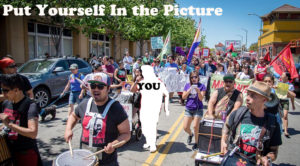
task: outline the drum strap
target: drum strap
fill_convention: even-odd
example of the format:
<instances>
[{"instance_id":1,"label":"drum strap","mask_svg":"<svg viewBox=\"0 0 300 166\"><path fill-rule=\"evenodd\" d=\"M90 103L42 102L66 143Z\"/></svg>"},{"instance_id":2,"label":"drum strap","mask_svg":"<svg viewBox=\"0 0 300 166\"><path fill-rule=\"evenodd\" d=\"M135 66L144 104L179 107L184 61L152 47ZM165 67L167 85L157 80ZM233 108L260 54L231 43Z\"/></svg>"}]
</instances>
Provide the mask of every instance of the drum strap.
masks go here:
<instances>
[{"instance_id":1,"label":"drum strap","mask_svg":"<svg viewBox=\"0 0 300 166\"><path fill-rule=\"evenodd\" d=\"M93 125L94 126L97 119L98 118L105 119L106 116L111 106L115 101L114 99L113 101L113 99L109 101L105 108L103 113L101 114L94 113L90 112L91 107L93 99L92 96L88 101L87 105L86 114L91 115L89 116L93 116L92 117L89 122L92 127L89 128L89 147L92 147L93 145L93 135L94 129Z\"/></svg>"}]
</instances>

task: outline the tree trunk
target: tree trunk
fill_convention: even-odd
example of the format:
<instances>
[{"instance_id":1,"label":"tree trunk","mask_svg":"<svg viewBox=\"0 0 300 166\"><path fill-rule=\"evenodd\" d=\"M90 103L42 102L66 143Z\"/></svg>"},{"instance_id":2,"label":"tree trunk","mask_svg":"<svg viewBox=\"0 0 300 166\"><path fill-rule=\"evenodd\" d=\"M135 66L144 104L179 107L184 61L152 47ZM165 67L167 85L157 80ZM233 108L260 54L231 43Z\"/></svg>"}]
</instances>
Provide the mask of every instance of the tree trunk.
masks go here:
<instances>
[{"instance_id":1,"label":"tree trunk","mask_svg":"<svg viewBox=\"0 0 300 166\"><path fill-rule=\"evenodd\" d=\"M143 57L143 52L144 44L144 40L142 38L139 43L140 51L140 57Z\"/></svg>"}]
</instances>

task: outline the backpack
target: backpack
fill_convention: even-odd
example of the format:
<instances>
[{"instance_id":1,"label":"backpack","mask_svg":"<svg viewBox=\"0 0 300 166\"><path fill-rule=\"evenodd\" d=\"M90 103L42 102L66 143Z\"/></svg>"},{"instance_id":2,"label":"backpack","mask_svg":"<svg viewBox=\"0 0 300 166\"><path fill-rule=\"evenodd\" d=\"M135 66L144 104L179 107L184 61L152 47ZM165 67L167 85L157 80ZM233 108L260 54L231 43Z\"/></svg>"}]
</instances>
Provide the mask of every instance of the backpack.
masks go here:
<instances>
[{"instance_id":1,"label":"backpack","mask_svg":"<svg viewBox=\"0 0 300 166\"><path fill-rule=\"evenodd\" d=\"M79 73L78 77L74 77L80 79L81 81L81 77L82 75L83 74ZM70 74L69 78L73 78L72 77L73 74ZM76 75L74 75L74 76L75 76Z\"/></svg>"},{"instance_id":2,"label":"backpack","mask_svg":"<svg viewBox=\"0 0 300 166\"><path fill-rule=\"evenodd\" d=\"M241 122L245 114L247 113L248 109L247 107L243 106L241 107L235 111L236 113L234 116L232 123L229 128L229 135L228 139L229 145L229 149L232 150L235 146L236 142L234 142L234 141L236 134L237 128ZM266 132L264 136L265 140L263 140L264 147L267 147L263 149L263 154L266 154L269 147L270 140L274 133L276 126L276 122L277 124L276 118L273 114L265 112L267 119L264 125L266 129Z\"/></svg>"},{"instance_id":3,"label":"backpack","mask_svg":"<svg viewBox=\"0 0 300 166\"><path fill-rule=\"evenodd\" d=\"M226 114L229 115L234 107L234 105L237 99L241 92L235 89L229 100L229 102L226 108ZM224 87L222 88L217 89L218 93L217 100L215 104L216 107L217 104L226 94Z\"/></svg>"}]
</instances>

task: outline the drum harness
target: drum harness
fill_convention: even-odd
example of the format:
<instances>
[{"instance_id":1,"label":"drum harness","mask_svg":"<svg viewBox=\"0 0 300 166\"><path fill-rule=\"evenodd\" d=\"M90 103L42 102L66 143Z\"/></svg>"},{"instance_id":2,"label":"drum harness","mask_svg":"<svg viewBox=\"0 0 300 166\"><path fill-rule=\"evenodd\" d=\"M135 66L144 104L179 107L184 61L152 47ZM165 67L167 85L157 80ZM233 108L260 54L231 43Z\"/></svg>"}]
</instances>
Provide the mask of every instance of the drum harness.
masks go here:
<instances>
[{"instance_id":1,"label":"drum harness","mask_svg":"<svg viewBox=\"0 0 300 166\"><path fill-rule=\"evenodd\" d=\"M92 118L90 120L89 125L92 127L89 127L89 147L92 148L93 148L93 139L94 127L96 120L100 118L100 119L104 120L111 106L115 101L116 100L111 99L106 106L103 113L102 114L91 112L90 112L93 99L92 96L88 101L86 110L85 115L86 116L91 116ZM102 155L97 157L99 157L99 159L102 159Z\"/></svg>"}]
</instances>

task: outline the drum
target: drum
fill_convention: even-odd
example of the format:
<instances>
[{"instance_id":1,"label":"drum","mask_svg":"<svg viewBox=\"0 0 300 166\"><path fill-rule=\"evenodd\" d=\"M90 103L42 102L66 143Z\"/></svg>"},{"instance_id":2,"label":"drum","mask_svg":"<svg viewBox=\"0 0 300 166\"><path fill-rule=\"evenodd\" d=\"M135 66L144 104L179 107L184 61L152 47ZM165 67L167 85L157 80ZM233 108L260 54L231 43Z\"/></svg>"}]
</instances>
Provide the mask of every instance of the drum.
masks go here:
<instances>
[{"instance_id":1,"label":"drum","mask_svg":"<svg viewBox=\"0 0 300 166\"><path fill-rule=\"evenodd\" d=\"M225 156L221 164L221 166L242 166L240 165L245 166L256 166L256 162L246 157L244 154L237 152L231 153L233 152L228 152Z\"/></svg>"},{"instance_id":2,"label":"drum","mask_svg":"<svg viewBox=\"0 0 300 166\"><path fill-rule=\"evenodd\" d=\"M199 152L207 154L216 153L220 152L221 142L222 132L222 128L224 124L225 123L221 120L211 120L203 119L200 123L198 135L198 140Z\"/></svg>"},{"instance_id":3,"label":"drum","mask_svg":"<svg viewBox=\"0 0 300 166\"><path fill-rule=\"evenodd\" d=\"M5 135L0 133L0 165L12 165L11 155L7 144Z\"/></svg>"},{"instance_id":4,"label":"drum","mask_svg":"<svg viewBox=\"0 0 300 166\"><path fill-rule=\"evenodd\" d=\"M73 157L71 157L71 155L70 151L67 151L61 154L57 157L53 163L53 166L68 166L66 165L75 166L94 166L97 164L97 160L96 156L93 156L87 159L85 159L83 158L89 155L93 153L92 152L88 150L84 149L74 149L73 152Z\"/></svg>"}]
</instances>

